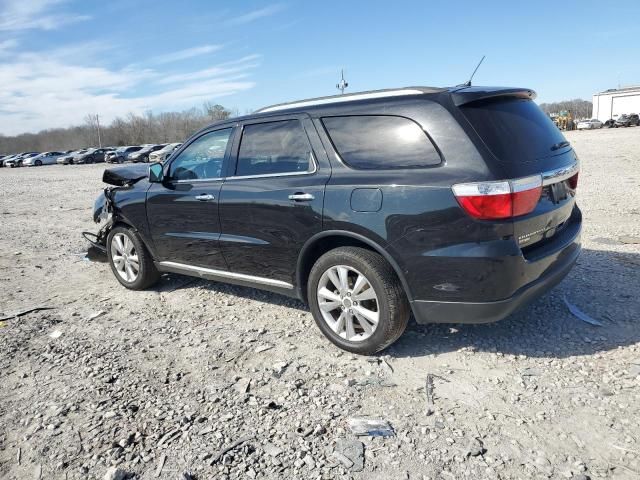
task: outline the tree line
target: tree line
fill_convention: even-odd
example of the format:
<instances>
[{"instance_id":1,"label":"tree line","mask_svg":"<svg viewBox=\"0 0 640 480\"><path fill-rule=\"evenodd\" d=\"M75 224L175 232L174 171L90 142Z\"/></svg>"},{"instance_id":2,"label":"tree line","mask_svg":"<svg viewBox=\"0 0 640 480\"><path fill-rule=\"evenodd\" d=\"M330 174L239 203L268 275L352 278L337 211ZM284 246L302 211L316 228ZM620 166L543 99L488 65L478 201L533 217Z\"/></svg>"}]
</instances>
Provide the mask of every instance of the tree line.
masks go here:
<instances>
[{"instance_id":1,"label":"tree line","mask_svg":"<svg viewBox=\"0 0 640 480\"><path fill-rule=\"evenodd\" d=\"M140 115L130 113L123 118L117 118L107 125L99 124L99 118L95 115L86 115L84 124L67 128L48 129L35 133L26 133L13 136L0 135L0 154L10 154L31 151L63 151L95 146L114 146L137 145L148 143L165 143L182 142L199 129L213 122L235 116L239 112L229 110L218 104L206 102L199 108L194 108L180 112L166 112L155 114L150 112Z\"/></svg>"},{"instance_id":2,"label":"tree line","mask_svg":"<svg viewBox=\"0 0 640 480\"><path fill-rule=\"evenodd\" d=\"M136 145L147 143L163 143L182 142L194 132L210 123L237 115L238 111L231 111L218 104L207 102L200 108L194 108L180 112L165 112L157 114L150 112L140 115L131 113L123 118L117 118L107 125L98 126L99 118L95 115L87 115L84 124L67 128L48 129L35 133L26 133L14 136L5 136L0 134L0 154L9 154L28 151L62 151L96 146L100 143L104 146L113 146ZM590 118L592 113L592 102L580 99L539 104L543 111L548 114L555 113L565 110L570 112L574 119Z\"/></svg>"},{"instance_id":3,"label":"tree line","mask_svg":"<svg viewBox=\"0 0 640 480\"><path fill-rule=\"evenodd\" d=\"M591 118L592 112L592 103L593 102L581 99L570 100L550 103L543 103L539 105L545 113L549 114L554 113L558 113L562 111L569 111L574 119L578 119Z\"/></svg>"}]
</instances>

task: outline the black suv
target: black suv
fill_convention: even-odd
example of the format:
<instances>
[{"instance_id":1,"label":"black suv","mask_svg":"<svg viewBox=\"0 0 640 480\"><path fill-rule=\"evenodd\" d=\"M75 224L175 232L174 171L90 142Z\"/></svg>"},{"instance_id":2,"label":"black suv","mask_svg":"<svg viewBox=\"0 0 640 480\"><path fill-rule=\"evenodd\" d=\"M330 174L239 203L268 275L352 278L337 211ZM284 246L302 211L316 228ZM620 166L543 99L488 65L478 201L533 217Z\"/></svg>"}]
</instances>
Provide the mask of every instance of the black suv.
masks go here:
<instances>
[{"instance_id":1,"label":"black suv","mask_svg":"<svg viewBox=\"0 0 640 480\"><path fill-rule=\"evenodd\" d=\"M402 335L412 312L417 322L483 323L499 320L554 286L569 272L580 252L581 213L575 202L579 162L568 141L533 101L535 93L528 89L471 87L439 88L416 87L319 98L269 107L248 116L221 121L198 132L180 147L166 164L134 165L105 171L103 180L112 184L95 203L94 221L106 220L93 244L106 251L115 278L128 289L143 289L155 284L161 272L172 272L270 290L307 301L319 328L334 343L347 351L368 354L384 349Z\"/></svg>"},{"instance_id":2,"label":"black suv","mask_svg":"<svg viewBox=\"0 0 640 480\"><path fill-rule=\"evenodd\" d=\"M625 127L636 126L640 125L640 118L638 114L622 114L615 122L615 127Z\"/></svg>"},{"instance_id":3,"label":"black suv","mask_svg":"<svg viewBox=\"0 0 640 480\"><path fill-rule=\"evenodd\" d=\"M104 158L106 163L123 163L129 159L129 155L142 149L142 146L124 146L116 149L112 151L106 153Z\"/></svg>"}]
</instances>

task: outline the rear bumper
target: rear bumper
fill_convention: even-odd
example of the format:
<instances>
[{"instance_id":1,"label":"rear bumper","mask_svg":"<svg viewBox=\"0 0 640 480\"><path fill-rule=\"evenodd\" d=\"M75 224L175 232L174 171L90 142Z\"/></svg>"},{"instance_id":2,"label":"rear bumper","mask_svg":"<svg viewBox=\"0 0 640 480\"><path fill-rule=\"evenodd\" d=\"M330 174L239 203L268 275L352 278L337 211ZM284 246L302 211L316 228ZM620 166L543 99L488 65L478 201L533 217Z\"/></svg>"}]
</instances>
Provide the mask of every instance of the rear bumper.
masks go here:
<instances>
[{"instance_id":1,"label":"rear bumper","mask_svg":"<svg viewBox=\"0 0 640 480\"><path fill-rule=\"evenodd\" d=\"M563 232L562 237L546 251L544 255L539 255L532 261L522 259L518 274L533 280L522 286L509 298L486 302L445 301L429 300L413 300L411 304L414 315L418 324L435 323L465 323L474 324L495 322L500 320L539 297L559 283L569 272L575 263L581 251L580 239L581 231L581 216L578 211L578 220L567 231ZM501 276L508 278L514 272L506 271ZM497 274L493 271L492 276Z\"/></svg>"}]
</instances>

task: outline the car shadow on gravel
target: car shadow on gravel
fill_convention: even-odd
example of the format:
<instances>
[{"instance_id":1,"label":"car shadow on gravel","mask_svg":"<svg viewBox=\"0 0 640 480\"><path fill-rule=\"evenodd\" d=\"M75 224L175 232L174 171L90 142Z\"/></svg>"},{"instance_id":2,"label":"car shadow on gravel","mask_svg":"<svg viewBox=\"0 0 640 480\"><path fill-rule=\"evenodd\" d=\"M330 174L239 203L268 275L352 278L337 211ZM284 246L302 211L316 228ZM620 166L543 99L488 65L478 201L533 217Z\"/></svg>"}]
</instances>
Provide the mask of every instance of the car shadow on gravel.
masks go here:
<instances>
[{"instance_id":1,"label":"car shadow on gravel","mask_svg":"<svg viewBox=\"0 0 640 480\"><path fill-rule=\"evenodd\" d=\"M296 299L263 290L229 284L171 273L164 275L158 285L153 289L159 293L167 293L195 287L205 290L234 296L298 310L308 311L307 306L302 302Z\"/></svg>"},{"instance_id":2,"label":"car shadow on gravel","mask_svg":"<svg viewBox=\"0 0 640 480\"><path fill-rule=\"evenodd\" d=\"M537 357L552 357L560 358L597 353L640 342L640 298L637 294L640 289L640 254L583 249L578 262L567 278L547 294L501 321L491 324L440 324L418 325L412 319L404 334L397 342L380 354L395 357L414 357L445 353L465 348L482 351ZM160 293L169 293L196 287L205 290L307 312L309 308L301 301L266 291L175 274L166 274L154 290ZM564 302L565 297L584 312L603 323L600 328L583 322L571 314Z\"/></svg>"},{"instance_id":3,"label":"car shadow on gravel","mask_svg":"<svg viewBox=\"0 0 640 480\"><path fill-rule=\"evenodd\" d=\"M584 249L576 265L565 280L545 295L500 322L480 325L458 324L441 324L419 325L412 321L401 339L383 353L395 357L413 357L445 353L467 348L474 350L535 357L558 358L593 354L640 342L640 297L637 293L640 289L640 254ZM564 302L565 298L591 317L600 321L604 325L597 327L584 322L571 314Z\"/></svg>"}]
</instances>

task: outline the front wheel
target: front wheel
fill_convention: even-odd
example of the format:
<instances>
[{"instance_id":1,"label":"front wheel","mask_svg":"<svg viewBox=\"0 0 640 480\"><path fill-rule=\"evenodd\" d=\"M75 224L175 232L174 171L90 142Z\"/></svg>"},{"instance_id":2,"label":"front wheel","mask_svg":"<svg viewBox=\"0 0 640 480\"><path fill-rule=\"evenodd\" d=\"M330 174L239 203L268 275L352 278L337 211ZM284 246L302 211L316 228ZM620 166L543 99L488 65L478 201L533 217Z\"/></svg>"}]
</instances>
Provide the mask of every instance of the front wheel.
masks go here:
<instances>
[{"instance_id":1,"label":"front wheel","mask_svg":"<svg viewBox=\"0 0 640 480\"><path fill-rule=\"evenodd\" d=\"M36 166L42 166L42 161L38 160L36 160L35 163Z\"/></svg>"},{"instance_id":2,"label":"front wheel","mask_svg":"<svg viewBox=\"0 0 640 480\"><path fill-rule=\"evenodd\" d=\"M405 330L410 314L409 304L398 277L385 259L378 254L367 249L355 247L341 247L330 251L319 258L311 270L308 283L308 296L310 308L318 327L329 340L340 348L355 353L368 355L381 351L397 340Z\"/></svg>"},{"instance_id":3,"label":"front wheel","mask_svg":"<svg viewBox=\"0 0 640 480\"><path fill-rule=\"evenodd\" d=\"M142 290L156 283L159 278L159 274L148 251L139 235L131 229L119 226L112 229L107 238L107 250L108 258L112 271L119 282L128 289L137 290Z\"/></svg>"}]
</instances>

